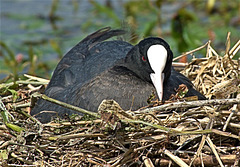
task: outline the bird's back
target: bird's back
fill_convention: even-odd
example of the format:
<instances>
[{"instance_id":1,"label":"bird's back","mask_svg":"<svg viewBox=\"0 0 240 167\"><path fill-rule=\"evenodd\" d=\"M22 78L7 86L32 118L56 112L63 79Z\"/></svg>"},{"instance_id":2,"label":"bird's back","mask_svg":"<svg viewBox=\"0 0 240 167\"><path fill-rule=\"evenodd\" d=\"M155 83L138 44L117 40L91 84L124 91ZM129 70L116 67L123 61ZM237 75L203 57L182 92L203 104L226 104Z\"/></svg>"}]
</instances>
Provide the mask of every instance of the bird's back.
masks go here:
<instances>
[{"instance_id":1,"label":"bird's back","mask_svg":"<svg viewBox=\"0 0 240 167\"><path fill-rule=\"evenodd\" d=\"M46 90L52 87L61 85L62 87L66 87L77 83L79 87L80 86L88 82L93 78L113 66L126 56L127 52L133 47L129 43L122 41L117 40L113 41L107 41L99 43L94 46L88 50L84 53L80 53L83 55L78 59L74 58L74 61L72 61L72 57L73 57L72 53L67 53L64 57L59 63L55 70L50 82ZM80 45L75 47L81 47Z\"/></svg>"},{"instance_id":2,"label":"bird's back","mask_svg":"<svg viewBox=\"0 0 240 167\"><path fill-rule=\"evenodd\" d=\"M124 32L120 30L114 30L104 29L92 34L87 37L80 42L67 53L61 60L58 64L48 85L44 93L48 96L67 103L72 104L76 104L77 99L81 99L82 95L78 94L82 87L88 85L96 76L100 76L103 72L108 70L120 61L124 61L123 60L127 53L132 47L132 45L126 42L120 40L108 41L102 41L111 37L119 35ZM51 111L56 111L59 113L65 113L65 112L70 114L76 112L64 108L49 102L39 99L36 105L31 112L32 116L44 110ZM82 103L76 106L86 108L86 106L81 106Z\"/></svg>"}]
</instances>

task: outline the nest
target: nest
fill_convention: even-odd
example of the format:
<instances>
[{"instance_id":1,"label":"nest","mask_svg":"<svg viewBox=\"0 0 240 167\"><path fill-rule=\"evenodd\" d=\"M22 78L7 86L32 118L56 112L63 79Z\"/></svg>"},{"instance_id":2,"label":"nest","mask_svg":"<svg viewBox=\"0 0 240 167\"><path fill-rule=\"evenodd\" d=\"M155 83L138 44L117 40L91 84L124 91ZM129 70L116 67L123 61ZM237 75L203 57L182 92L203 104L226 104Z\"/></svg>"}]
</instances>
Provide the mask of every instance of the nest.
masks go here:
<instances>
[{"instance_id":1,"label":"nest","mask_svg":"<svg viewBox=\"0 0 240 167\"><path fill-rule=\"evenodd\" d=\"M207 48L206 58L194 59L187 66L183 72L183 74L189 78L200 92L210 99L215 98L228 98L231 94L239 91L239 85L240 81L239 77L240 75L239 62L233 59L236 54L240 48L240 40L230 50L230 40L229 35L226 43L227 47L224 56L220 56L210 45L210 41L206 44Z\"/></svg>"},{"instance_id":2,"label":"nest","mask_svg":"<svg viewBox=\"0 0 240 167\"><path fill-rule=\"evenodd\" d=\"M136 111L125 111L113 100L104 100L99 107L98 113L87 111L84 117L77 116L73 116L64 120L57 119L47 124L42 124L37 120L29 115L31 103L34 103L35 96L54 102L67 107L73 107L39 94L33 92L40 92L40 85L46 85L48 81L27 75L25 80L20 80L15 83L0 84L0 90L11 90L12 95L3 94L0 100L1 113L0 138L0 165L5 166L144 166L216 166L233 165L238 166L240 157L240 113L238 104L240 103L239 92L239 65L237 61L232 59L240 48L240 41L231 48L227 47L225 55L219 56L211 46L209 42L203 46L185 54L190 54L196 52L197 50L206 48L207 52L206 58L194 58L192 62L187 65L183 72L188 77L192 80L198 90L207 96L210 100L194 101L188 101L182 97L178 99L159 106L149 107ZM81 109L74 107L74 109L80 112L85 112ZM15 89L10 89L12 85L18 85ZM228 37L227 46L231 45Z\"/></svg>"}]
</instances>

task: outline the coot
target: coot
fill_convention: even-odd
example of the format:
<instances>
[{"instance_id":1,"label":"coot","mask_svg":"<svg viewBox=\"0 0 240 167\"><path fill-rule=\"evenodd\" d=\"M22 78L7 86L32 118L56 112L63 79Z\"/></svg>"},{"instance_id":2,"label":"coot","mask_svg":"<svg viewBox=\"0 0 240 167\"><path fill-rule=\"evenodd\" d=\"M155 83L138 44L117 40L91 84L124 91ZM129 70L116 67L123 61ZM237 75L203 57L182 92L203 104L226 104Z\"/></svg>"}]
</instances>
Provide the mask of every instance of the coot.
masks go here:
<instances>
[{"instance_id":1,"label":"coot","mask_svg":"<svg viewBox=\"0 0 240 167\"><path fill-rule=\"evenodd\" d=\"M150 37L143 40L134 46L124 41L118 40L104 41L112 37L124 34L124 30L113 30L109 28L103 28L91 34L81 41L66 54L58 64L48 85L44 93L48 96L67 103L92 111L96 112L99 105L104 99L113 99L119 103L124 110L135 110L147 105L147 100L154 91L160 100L167 100L171 95L175 93L180 84L185 84L189 90L186 96L198 96L199 99L206 99L201 93L194 89L192 83L183 75L173 69L172 64L173 54L168 44L163 39L155 37ZM45 112L39 113L42 111L56 111L60 117L66 114L70 115L74 113L78 114L78 112L71 110L41 99L39 99L32 111L31 114L36 116L42 123L50 122L52 114Z\"/></svg>"}]
</instances>

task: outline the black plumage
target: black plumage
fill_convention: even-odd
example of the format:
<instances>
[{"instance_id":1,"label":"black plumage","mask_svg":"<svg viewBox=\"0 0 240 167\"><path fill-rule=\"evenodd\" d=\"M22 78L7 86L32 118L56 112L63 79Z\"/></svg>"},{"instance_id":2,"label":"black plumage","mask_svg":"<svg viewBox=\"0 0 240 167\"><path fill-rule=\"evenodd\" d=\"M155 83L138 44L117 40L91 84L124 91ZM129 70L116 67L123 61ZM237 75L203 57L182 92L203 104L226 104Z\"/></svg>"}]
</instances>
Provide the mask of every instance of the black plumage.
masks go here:
<instances>
[{"instance_id":1,"label":"black plumage","mask_svg":"<svg viewBox=\"0 0 240 167\"><path fill-rule=\"evenodd\" d=\"M67 103L89 110L96 112L99 105L104 99L113 99L119 103L124 110L134 110L147 105L147 100L154 90L155 94L157 93L151 79L150 74L154 72L148 60L147 52L150 46L155 45L162 45L167 51L167 55L166 64L163 70L164 75L163 92L162 100L167 100L171 94L175 94L180 84L185 84L189 90L186 96L198 96L199 99L206 99L203 95L194 89L192 83L183 75L175 71L172 67L172 61L173 55L168 44L163 39L154 37L147 38L143 40L138 44L134 46L126 42L120 40L104 41L114 36L121 35L125 33L123 30L112 30L109 28L104 28L88 36L80 42L67 53L58 64L48 85L44 93L48 96ZM39 99L32 111L31 114L36 116L41 122L49 122L51 119L51 114L46 112L40 114L40 111L56 111L60 117L65 114L77 113L77 112L46 101L41 99Z\"/></svg>"}]
</instances>

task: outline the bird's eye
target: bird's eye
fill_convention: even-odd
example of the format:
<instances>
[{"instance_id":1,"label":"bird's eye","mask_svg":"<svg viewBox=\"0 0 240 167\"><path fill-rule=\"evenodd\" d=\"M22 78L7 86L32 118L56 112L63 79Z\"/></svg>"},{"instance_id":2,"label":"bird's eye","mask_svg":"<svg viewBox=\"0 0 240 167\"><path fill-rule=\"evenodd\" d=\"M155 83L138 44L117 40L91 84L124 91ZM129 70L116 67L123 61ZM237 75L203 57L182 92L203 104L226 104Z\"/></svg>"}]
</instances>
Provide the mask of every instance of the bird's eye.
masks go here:
<instances>
[{"instance_id":1,"label":"bird's eye","mask_svg":"<svg viewBox=\"0 0 240 167\"><path fill-rule=\"evenodd\" d=\"M145 61L146 61L146 59L143 55L142 57L142 60Z\"/></svg>"}]
</instances>

